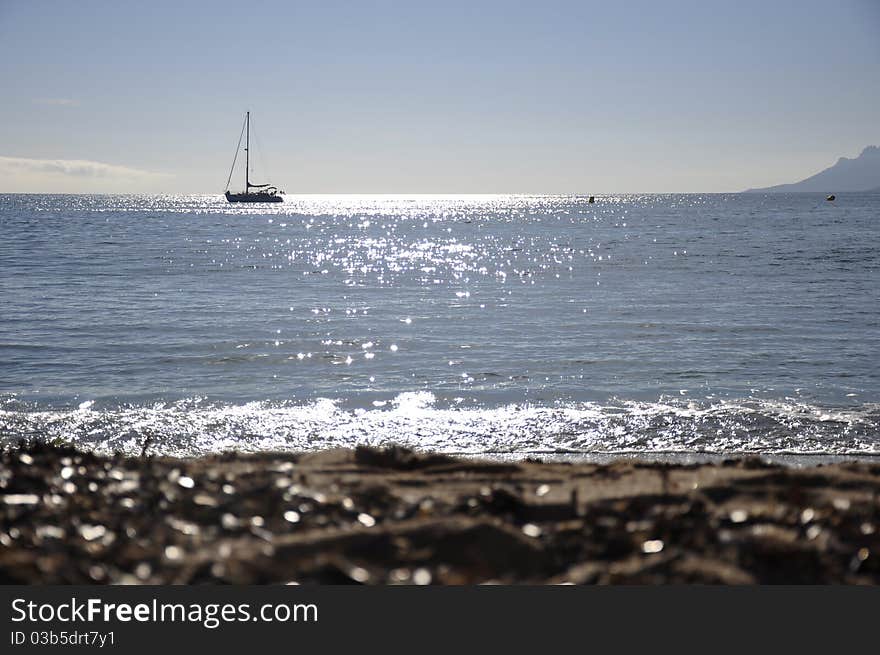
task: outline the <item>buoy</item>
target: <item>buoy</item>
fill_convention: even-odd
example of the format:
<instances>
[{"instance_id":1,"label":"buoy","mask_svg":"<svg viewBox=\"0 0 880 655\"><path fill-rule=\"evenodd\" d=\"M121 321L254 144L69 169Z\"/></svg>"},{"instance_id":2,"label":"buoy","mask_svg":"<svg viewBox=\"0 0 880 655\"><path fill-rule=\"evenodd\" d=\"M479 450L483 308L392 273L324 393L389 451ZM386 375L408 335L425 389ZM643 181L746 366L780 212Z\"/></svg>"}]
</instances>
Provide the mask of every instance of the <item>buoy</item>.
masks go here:
<instances>
[{"instance_id":1,"label":"buoy","mask_svg":"<svg viewBox=\"0 0 880 655\"><path fill-rule=\"evenodd\" d=\"M826 200L829 201L834 201L836 198L834 194L827 196Z\"/></svg>"}]
</instances>

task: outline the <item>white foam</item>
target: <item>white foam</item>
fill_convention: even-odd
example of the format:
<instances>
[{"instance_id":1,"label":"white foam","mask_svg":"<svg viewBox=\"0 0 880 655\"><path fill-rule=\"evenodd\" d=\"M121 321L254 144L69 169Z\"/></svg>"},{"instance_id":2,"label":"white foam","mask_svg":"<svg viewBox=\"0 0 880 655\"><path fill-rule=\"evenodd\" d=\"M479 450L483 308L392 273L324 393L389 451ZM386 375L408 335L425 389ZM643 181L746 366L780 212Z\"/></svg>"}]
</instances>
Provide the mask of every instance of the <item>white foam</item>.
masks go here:
<instances>
[{"instance_id":1,"label":"white foam","mask_svg":"<svg viewBox=\"0 0 880 655\"><path fill-rule=\"evenodd\" d=\"M105 452L139 453L148 437L152 439L151 452L172 455L198 455L228 450L247 451L281 450L300 451L365 444L379 446L394 443L433 451L480 454L497 453L579 452L584 453L651 452L880 454L880 405L870 404L849 408L824 408L791 401L737 400L702 402L668 399L649 402L625 400L606 403L576 403L550 406L515 404L492 407L440 404L433 392L403 392L390 399L373 401L370 408L346 409L338 399L321 398L305 403L252 402L243 404L211 404L199 398L148 406L95 409L94 404L69 410L0 409L0 431L6 444L34 437L65 440Z\"/></svg>"}]
</instances>

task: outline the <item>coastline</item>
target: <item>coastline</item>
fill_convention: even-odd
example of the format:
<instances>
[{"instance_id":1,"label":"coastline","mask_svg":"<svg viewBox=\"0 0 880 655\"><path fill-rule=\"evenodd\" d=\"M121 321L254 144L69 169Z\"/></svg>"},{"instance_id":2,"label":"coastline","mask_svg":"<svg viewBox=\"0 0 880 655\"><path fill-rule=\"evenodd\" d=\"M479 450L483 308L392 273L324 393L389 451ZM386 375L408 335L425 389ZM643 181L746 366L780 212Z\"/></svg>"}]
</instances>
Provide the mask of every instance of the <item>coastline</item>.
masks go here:
<instances>
[{"instance_id":1,"label":"coastline","mask_svg":"<svg viewBox=\"0 0 880 655\"><path fill-rule=\"evenodd\" d=\"M619 459L609 463L481 460L413 452L399 447L343 449L304 453L227 454L193 459L103 456L68 447L34 444L3 450L0 461L0 582L8 584L87 584L306 583L431 584L526 583L532 584L801 583L878 584L880 577L880 464L866 461L787 467L748 457L707 463L675 463Z\"/></svg>"}]
</instances>

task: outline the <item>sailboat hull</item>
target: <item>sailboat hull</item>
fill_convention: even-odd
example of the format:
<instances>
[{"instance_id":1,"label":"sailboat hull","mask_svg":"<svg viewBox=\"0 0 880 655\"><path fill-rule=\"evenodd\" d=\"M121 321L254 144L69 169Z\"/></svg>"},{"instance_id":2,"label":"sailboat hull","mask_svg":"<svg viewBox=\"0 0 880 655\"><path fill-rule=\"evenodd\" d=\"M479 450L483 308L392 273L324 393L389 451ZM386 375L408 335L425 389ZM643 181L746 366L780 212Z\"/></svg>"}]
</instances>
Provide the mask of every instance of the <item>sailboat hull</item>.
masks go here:
<instances>
[{"instance_id":1,"label":"sailboat hull","mask_svg":"<svg viewBox=\"0 0 880 655\"><path fill-rule=\"evenodd\" d=\"M227 202L256 203L279 203L283 202L283 197L277 194L261 193L232 193L227 191L225 195Z\"/></svg>"}]
</instances>

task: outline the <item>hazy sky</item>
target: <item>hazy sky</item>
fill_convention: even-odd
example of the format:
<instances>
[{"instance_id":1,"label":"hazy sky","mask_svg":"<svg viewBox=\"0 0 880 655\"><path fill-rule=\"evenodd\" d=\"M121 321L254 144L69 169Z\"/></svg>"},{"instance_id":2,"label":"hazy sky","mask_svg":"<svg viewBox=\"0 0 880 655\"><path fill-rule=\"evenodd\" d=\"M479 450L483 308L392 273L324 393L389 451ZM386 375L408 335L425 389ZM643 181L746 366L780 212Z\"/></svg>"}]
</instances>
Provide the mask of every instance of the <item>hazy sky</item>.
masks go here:
<instances>
[{"instance_id":1,"label":"hazy sky","mask_svg":"<svg viewBox=\"0 0 880 655\"><path fill-rule=\"evenodd\" d=\"M291 193L384 193L726 191L796 181L880 141L880 0L777 0L557 1L255 2L131 2L0 0L0 192L222 192L245 111L250 108L262 156L256 155L256 181L270 180Z\"/></svg>"}]
</instances>

